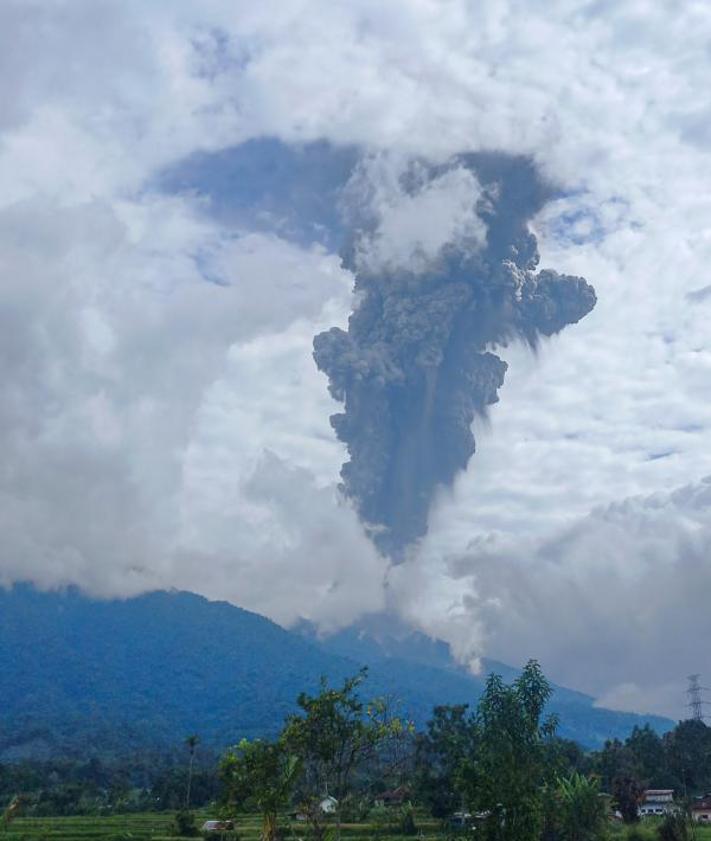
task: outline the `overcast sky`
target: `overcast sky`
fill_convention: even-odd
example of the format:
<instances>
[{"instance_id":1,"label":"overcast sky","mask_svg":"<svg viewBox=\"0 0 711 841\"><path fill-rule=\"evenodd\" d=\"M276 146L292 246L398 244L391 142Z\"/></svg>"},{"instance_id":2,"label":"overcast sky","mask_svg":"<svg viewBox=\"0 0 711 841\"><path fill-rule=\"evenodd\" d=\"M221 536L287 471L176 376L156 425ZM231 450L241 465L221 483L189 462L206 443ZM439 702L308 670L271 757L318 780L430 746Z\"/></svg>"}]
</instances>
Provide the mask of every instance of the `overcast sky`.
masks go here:
<instances>
[{"instance_id":1,"label":"overcast sky","mask_svg":"<svg viewBox=\"0 0 711 841\"><path fill-rule=\"evenodd\" d=\"M681 715L686 674L711 671L708 643L711 626L711 270L711 9L707 2L450 0L164 0L4 0L0 6L0 475L0 581L33 580L46 587L77 584L96 595L125 595L171 585L230 600L287 624L305 616L329 630L387 606L417 627L450 641L464 661L490 655L515 664L535 655L554 680L598 695L608 706ZM478 451L465 475L435 504L428 536L405 563L390 570L335 489L344 453L327 420L338 409L310 355L313 334L349 318L353 278L338 258L338 186L358 155L375 163L446 158L484 148L531 155L559 192L534 221L544 266L588 278L599 296L594 313L533 352L516 344L500 351L510 365L500 402L477 431ZM414 240L434 249L454 235L483 236L466 201L467 177L450 178L412 204L375 167L390 220L372 253L380 260L404 259Z\"/></svg>"}]
</instances>

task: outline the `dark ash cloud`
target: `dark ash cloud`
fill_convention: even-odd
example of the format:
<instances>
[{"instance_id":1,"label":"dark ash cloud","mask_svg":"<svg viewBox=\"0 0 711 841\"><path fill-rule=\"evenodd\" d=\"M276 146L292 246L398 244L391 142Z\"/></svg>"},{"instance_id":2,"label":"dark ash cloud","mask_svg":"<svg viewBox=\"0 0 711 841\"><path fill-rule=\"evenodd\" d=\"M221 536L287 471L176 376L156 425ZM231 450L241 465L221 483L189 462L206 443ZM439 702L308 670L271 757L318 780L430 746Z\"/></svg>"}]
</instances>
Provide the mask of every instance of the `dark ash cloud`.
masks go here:
<instances>
[{"instance_id":1,"label":"dark ash cloud","mask_svg":"<svg viewBox=\"0 0 711 841\"><path fill-rule=\"evenodd\" d=\"M350 458L341 470L343 491L352 499L379 548L397 559L408 544L426 534L429 509L437 487L450 485L476 451L471 422L497 400L508 365L491 349L518 338L535 347L541 336L550 336L583 318L596 304L594 289L583 279L537 268L539 260L537 243L527 224L551 194L529 159L499 154L473 154L458 157L441 166L410 165L400 173L398 182L405 198L382 200L384 206L361 215L352 230L343 261L355 272L356 309L350 317L347 332L336 327L314 337L314 356L318 367L328 375L330 393L344 404L344 411L331 417L332 427L347 446ZM466 233L468 222L440 203L452 219L452 237L437 250L429 249L426 266L402 259L377 266L361 258L364 247L375 240L388 212L396 208L411 241L413 230L402 203L432 194L432 186L455 172L473 174L478 189L473 191L470 211L486 228L482 242ZM438 219L423 219L423 223L437 225Z\"/></svg>"}]
</instances>

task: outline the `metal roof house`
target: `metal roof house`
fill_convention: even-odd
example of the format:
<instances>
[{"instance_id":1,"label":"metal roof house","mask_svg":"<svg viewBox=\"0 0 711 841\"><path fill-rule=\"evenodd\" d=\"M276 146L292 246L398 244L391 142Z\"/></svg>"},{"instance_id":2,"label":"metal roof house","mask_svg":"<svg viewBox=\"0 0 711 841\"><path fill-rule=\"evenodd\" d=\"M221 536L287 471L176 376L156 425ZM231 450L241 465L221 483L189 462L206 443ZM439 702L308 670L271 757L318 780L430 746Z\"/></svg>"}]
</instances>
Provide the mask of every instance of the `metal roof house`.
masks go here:
<instances>
[{"instance_id":1,"label":"metal roof house","mask_svg":"<svg viewBox=\"0 0 711 841\"><path fill-rule=\"evenodd\" d=\"M707 823L711 824L711 795L708 794L692 802L690 808L691 816L693 820L699 823Z\"/></svg>"},{"instance_id":2,"label":"metal roof house","mask_svg":"<svg viewBox=\"0 0 711 841\"><path fill-rule=\"evenodd\" d=\"M662 816L676 811L674 800L674 789L647 789L644 793L642 802L639 807L639 814L641 817L654 816Z\"/></svg>"}]
</instances>

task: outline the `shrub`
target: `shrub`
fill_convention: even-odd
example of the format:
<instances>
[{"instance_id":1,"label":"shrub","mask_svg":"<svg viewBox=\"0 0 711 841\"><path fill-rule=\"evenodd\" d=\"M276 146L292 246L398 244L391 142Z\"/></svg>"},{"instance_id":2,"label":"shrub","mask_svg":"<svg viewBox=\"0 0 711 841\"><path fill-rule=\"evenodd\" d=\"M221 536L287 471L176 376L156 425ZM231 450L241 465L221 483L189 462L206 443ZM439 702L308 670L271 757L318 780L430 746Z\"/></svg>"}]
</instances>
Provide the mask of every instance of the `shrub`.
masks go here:
<instances>
[{"instance_id":1,"label":"shrub","mask_svg":"<svg viewBox=\"0 0 711 841\"><path fill-rule=\"evenodd\" d=\"M182 809L176 812L171 827L171 834L183 837L193 837L198 835L198 831L196 826L194 814L190 811Z\"/></svg>"},{"instance_id":2,"label":"shrub","mask_svg":"<svg viewBox=\"0 0 711 841\"><path fill-rule=\"evenodd\" d=\"M374 807L369 814L369 820L371 824L374 838L379 838L385 835L392 834L394 828L393 817L392 813L387 809L383 807Z\"/></svg>"},{"instance_id":3,"label":"shrub","mask_svg":"<svg viewBox=\"0 0 711 841\"><path fill-rule=\"evenodd\" d=\"M411 804L407 804L401 809L399 829L400 834L407 836L413 836L417 834L417 827L414 818L414 811Z\"/></svg>"},{"instance_id":4,"label":"shrub","mask_svg":"<svg viewBox=\"0 0 711 841\"><path fill-rule=\"evenodd\" d=\"M606 802L600 795L599 779L585 777L575 772L569 778L559 779L554 800L558 807L554 817L560 837L570 841L593 841L600 838L606 826ZM550 819L544 823L550 825ZM549 817L544 813L544 817Z\"/></svg>"},{"instance_id":5,"label":"shrub","mask_svg":"<svg viewBox=\"0 0 711 841\"><path fill-rule=\"evenodd\" d=\"M368 799L352 795L349 795L341 799L340 806L340 813L342 822L349 823L358 823L366 820L370 811L371 807Z\"/></svg>"},{"instance_id":6,"label":"shrub","mask_svg":"<svg viewBox=\"0 0 711 841\"><path fill-rule=\"evenodd\" d=\"M658 836L661 841L688 841L689 837L689 829L686 817L683 813L668 814L658 828Z\"/></svg>"}]
</instances>

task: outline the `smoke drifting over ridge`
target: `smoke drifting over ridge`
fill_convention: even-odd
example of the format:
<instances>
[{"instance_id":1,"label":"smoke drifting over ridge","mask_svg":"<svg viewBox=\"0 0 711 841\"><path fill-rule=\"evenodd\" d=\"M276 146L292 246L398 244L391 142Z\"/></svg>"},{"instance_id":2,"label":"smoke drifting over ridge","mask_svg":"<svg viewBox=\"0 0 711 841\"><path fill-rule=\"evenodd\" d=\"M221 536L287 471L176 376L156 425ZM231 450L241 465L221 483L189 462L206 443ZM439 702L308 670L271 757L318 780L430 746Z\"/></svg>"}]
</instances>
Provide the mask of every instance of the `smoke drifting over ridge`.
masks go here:
<instances>
[{"instance_id":1,"label":"smoke drifting over ridge","mask_svg":"<svg viewBox=\"0 0 711 841\"><path fill-rule=\"evenodd\" d=\"M314 357L318 367L328 375L330 393L345 404L344 411L331 417L331 424L351 456L341 471L343 492L354 501L378 548L397 559L408 544L425 534L430 506L437 487L450 485L476 451L471 422L497 400L508 365L490 349L517 338L535 346L541 336L551 336L590 313L596 302L594 290L584 279L537 268L539 257L536 239L527 224L550 195L529 159L499 154L462 155L439 167L411 163L396 173L384 195L379 185L383 177L382 166L375 165L374 181L365 165L355 172L349 187L356 209L343 263L355 272L356 308L350 317L347 332L335 327L314 337Z\"/></svg>"}]
</instances>

